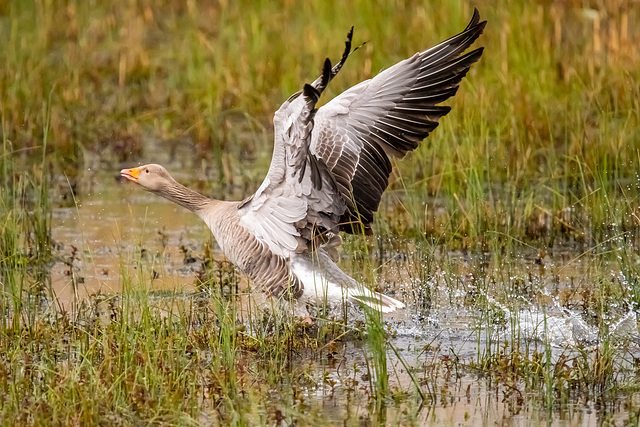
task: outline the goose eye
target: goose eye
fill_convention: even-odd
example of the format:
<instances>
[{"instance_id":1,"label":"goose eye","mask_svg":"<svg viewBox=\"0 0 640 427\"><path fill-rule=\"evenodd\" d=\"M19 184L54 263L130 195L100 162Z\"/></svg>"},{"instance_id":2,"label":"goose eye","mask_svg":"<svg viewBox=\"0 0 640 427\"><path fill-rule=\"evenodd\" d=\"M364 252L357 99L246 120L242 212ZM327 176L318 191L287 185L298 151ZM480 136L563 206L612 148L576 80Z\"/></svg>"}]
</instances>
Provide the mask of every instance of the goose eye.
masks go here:
<instances>
[{"instance_id":1,"label":"goose eye","mask_svg":"<svg viewBox=\"0 0 640 427\"><path fill-rule=\"evenodd\" d=\"M148 173L149 173L149 169L146 169L145 172Z\"/></svg>"}]
</instances>

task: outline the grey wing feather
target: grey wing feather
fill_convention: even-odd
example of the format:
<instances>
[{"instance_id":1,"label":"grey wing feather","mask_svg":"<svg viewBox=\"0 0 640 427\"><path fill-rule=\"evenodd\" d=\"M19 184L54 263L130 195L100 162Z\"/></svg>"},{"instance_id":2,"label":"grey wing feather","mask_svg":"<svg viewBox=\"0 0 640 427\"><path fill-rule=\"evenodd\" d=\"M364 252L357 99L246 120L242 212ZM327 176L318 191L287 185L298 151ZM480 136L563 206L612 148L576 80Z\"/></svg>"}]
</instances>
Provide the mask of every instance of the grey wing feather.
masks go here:
<instances>
[{"instance_id":1,"label":"grey wing feather","mask_svg":"<svg viewBox=\"0 0 640 427\"><path fill-rule=\"evenodd\" d=\"M333 68L329 59L325 59L322 75L311 84L306 84L302 90L292 95L280 108L274 116L274 129L275 137L272 161L265 180L253 196L240 204L239 209L242 225L256 234L262 241L266 242L273 253L287 257L293 252L306 249L317 231L333 230L337 233L337 224L345 208L339 198L334 197L338 192L332 178L322 163L309 152L316 111L315 106L322 92L340 70L351 51L352 27L345 44L345 50L340 61ZM301 208L301 203L305 209L295 209L287 218L270 216L276 205L285 208L292 205ZM264 221L268 222L268 226L260 224Z\"/></svg>"},{"instance_id":2,"label":"grey wing feather","mask_svg":"<svg viewBox=\"0 0 640 427\"><path fill-rule=\"evenodd\" d=\"M275 136L273 158L266 178L256 193L239 206L240 224L267 244L272 253L287 258L293 253L307 249L317 241L331 244L339 228L349 232L368 231L391 173L390 156L401 157L415 148L438 125L438 119L449 112L450 107L436 105L455 94L459 83L471 66L482 55L482 48L460 56L483 31L485 23L479 23L479 16L476 10L466 30L433 48L400 62L372 79L354 86L318 110L314 107L321 93L340 70L350 53L352 32L349 33L342 59L334 66L326 59L321 77L289 98L274 115Z\"/></svg>"},{"instance_id":3,"label":"grey wing feather","mask_svg":"<svg viewBox=\"0 0 640 427\"><path fill-rule=\"evenodd\" d=\"M486 22L480 22L477 9L470 23L463 32L426 51L420 52L382 72L372 79L363 82L346 91L318 110L314 120L315 124L310 150L316 156L323 161L337 183L340 195L347 208L341 217L341 230L349 232L369 232L374 213L378 208L381 196L387 186L391 169L390 156L402 157L412 150L437 127L439 118L450 112L450 107L437 105L455 94L459 84L470 68L482 55L482 47L460 56L477 38L482 32Z\"/></svg>"}]
</instances>

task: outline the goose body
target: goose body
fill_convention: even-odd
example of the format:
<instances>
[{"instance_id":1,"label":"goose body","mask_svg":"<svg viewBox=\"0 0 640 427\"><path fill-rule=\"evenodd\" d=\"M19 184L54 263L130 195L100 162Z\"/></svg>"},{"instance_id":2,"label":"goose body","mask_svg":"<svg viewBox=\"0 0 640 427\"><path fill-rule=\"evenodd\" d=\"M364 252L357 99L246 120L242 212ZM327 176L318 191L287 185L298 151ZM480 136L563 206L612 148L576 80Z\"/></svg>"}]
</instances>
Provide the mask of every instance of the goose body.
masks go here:
<instances>
[{"instance_id":1,"label":"goose body","mask_svg":"<svg viewBox=\"0 0 640 427\"><path fill-rule=\"evenodd\" d=\"M461 80L482 54L482 47L463 54L481 34L487 22L480 22L476 9L472 18L464 31L430 49L420 52L344 92L319 109L316 104L322 92L340 70L351 52L351 31L342 58L334 67L327 58L320 77L289 98L274 115L274 148L272 161L267 176L254 195L242 201L221 201L208 198L177 183L163 166L153 164L121 170L122 176L196 213L208 226L228 259L269 295L337 302L352 300L388 313L405 306L400 301L370 290L343 272L336 263L336 248L342 243L339 232L372 234L371 225L391 173L390 157L402 157L417 146L438 124L438 119L450 112L450 107L438 105L455 94Z\"/></svg>"}]
</instances>

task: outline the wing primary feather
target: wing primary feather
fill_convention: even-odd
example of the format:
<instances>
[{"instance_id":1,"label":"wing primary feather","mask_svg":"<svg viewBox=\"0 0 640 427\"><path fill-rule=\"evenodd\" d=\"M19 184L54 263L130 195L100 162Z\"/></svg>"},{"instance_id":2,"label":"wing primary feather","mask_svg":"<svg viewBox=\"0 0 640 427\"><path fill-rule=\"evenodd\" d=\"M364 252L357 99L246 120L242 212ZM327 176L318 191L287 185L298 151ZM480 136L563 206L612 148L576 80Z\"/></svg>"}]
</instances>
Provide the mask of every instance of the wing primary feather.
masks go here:
<instances>
[{"instance_id":1,"label":"wing primary feather","mask_svg":"<svg viewBox=\"0 0 640 427\"><path fill-rule=\"evenodd\" d=\"M329 58L326 58L323 67L323 74L322 79L323 87L320 91L320 92L325 89L332 77L332 66L331 62Z\"/></svg>"},{"instance_id":2,"label":"wing primary feather","mask_svg":"<svg viewBox=\"0 0 640 427\"><path fill-rule=\"evenodd\" d=\"M328 57L324 64L323 73L320 77L315 80L311 85L317 89L321 94L328 84L339 72L343 66L350 54L362 46L358 46L355 50L351 51L354 28L353 25L347 35L347 39L345 42L345 49L342 56L340 61L332 67ZM328 62L330 72L327 79L327 74L326 72L327 60Z\"/></svg>"},{"instance_id":3,"label":"wing primary feather","mask_svg":"<svg viewBox=\"0 0 640 427\"><path fill-rule=\"evenodd\" d=\"M480 17L478 9L475 6L474 9L473 15L470 21L464 31L466 32L467 31L477 24L478 24Z\"/></svg>"},{"instance_id":4,"label":"wing primary feather","mask_svg":"<svg viewBox=\"0 0 640 427\"><path fill-rule=\"evenodd\" d=\"M468 70L472 63L476 62L482 54L483 49L481 48L468 53L461 57L457 58L449 63L440 65L433 70L431 73L421 74L421 79L431 77L449 72L454 74L455 76L460 75L464 76ZM462 70L457 72L453 71L450 72L452 68L463 63L465 64L461 66ZM449 73L447 75L448 78Z\"/></svg>"},{"instance_id":5,"label":"wing primary feather","mask_svg":"<svg viewBox=\"0 0 640 427\"><path fill-rule=\"evenodd\" d=\"M315 104L318 100L320 96L321 92L313 86L309 84L305 84L303 90L303 95L307 98L313 100L313 104Z\"/></svg>"},{"instance_id":6,"label":"wing primary feather","mask_svg":"<svg viewBox=\"0 0 640 427\"><path fill-rule=\"evenodd\" d=\"M482 54L482 49L469 49L482 33L487 21L482 22L476 8L464 31L385 70L372 79L359 83L319 109L316 105L325 89L341 70L349 56L361 46L353 48L353 26L348 32L341 57L334 65L328 57L323 63L321 75L287 100L274 116L275 137L274 158L267 177L253 199L249 199L241 205L243 213L253 209L270 218L269 223L251 225L260 234L275 253L287 254L294 250L294 243L311 245L311 238L317 230L339 229L351 233L370 233L374 214L379 208L381 196L388 186L391 169L390 157L401 158L414 149L429 135L451 108L440 104L455 95L462 79ZM277 212L271 212L265 202L269 197L276 198L288 197L299 201L305 208L299 212L292 203L283 203ZM300 235L290 235L293 228Z\"/></svg>"},{"instance_id":7,"label":"wing primary feather","mask_svg":"<svg viewBox=\"0 0 640 427\"><path fill-rule=\"evenodd\" d=\"M335 65L331 71L331 79L336 76L346 61L348 57L351 53L352 39L353 37L354 27L353 25L347 35L347 39L345 42L345 49L342 56L341 60ZM354 50L355 52L359 47Z\"/></svg>"},{"instance_id":8,"label":"wing primary feather","mask_svg":"<svg viewBox=\"0 0 640 427\"><path fill-rule=\"evenodd\" d=\"M323 64L323 69L321 77L313 83L310 86L315 89L318 95L318 99L333 77L332 67L330 59L326 58ZM306 84L305 86L305 92L306 90Z\"/></svg>"}]
</instances>

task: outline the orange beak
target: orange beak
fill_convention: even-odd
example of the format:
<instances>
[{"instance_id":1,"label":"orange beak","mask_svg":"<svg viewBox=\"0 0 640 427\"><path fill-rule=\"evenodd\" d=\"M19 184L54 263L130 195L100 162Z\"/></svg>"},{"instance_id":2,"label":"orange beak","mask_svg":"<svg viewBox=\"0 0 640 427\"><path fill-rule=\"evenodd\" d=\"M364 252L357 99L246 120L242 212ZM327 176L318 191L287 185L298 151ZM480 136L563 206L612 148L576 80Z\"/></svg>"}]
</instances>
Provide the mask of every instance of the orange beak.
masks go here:
<instances>
[{"instance_id":1,"label":"orange beak","mask_svg":"<svg viewBox=\"0 0 640 427\"><path fill-rule=\"evenodd\" d=\"M130 169L122 169L120 173L124 177L131 181L136 182L138 181L138 176L141 168L132 168Z\"/></svg>"}]
</instances>

